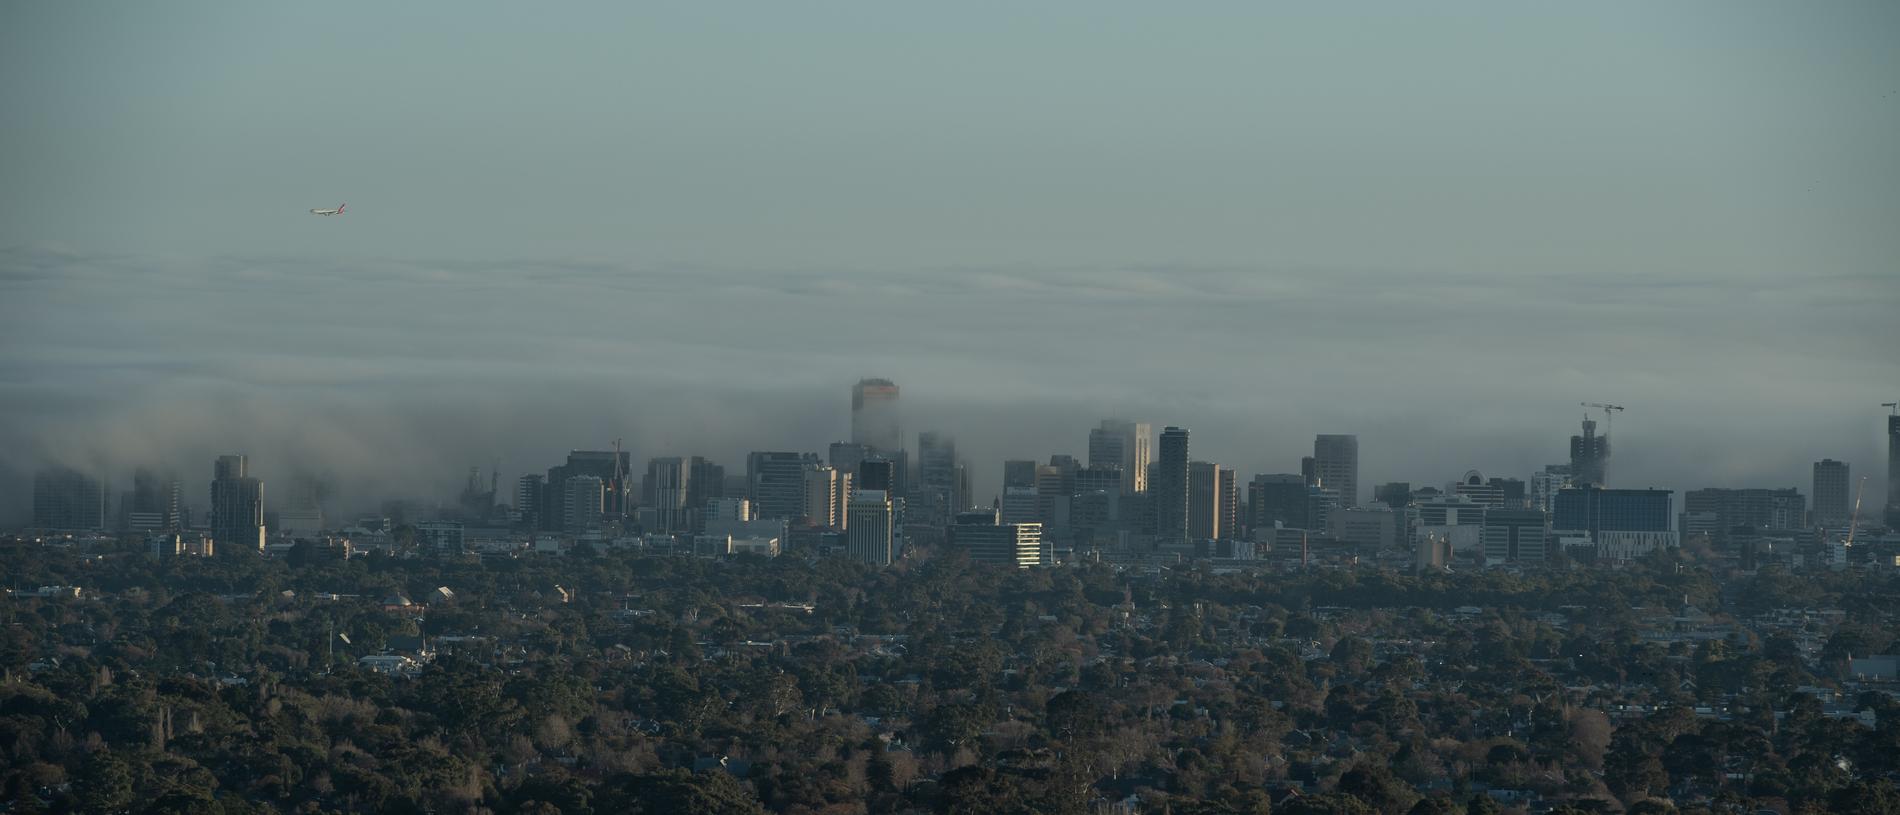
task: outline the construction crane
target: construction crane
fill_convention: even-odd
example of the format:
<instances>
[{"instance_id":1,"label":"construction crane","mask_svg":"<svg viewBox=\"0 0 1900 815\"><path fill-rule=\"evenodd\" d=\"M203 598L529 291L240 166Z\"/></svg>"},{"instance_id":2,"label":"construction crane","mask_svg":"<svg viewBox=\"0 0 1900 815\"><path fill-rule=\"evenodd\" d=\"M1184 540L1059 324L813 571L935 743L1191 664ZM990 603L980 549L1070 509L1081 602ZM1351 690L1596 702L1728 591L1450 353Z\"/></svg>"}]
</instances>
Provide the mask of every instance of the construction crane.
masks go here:
<instances>
[{"instance_id":1,"label":"construction crane","mask_svg":"<svg viewBox=\"0 0 1900 815\"><path fill-rule=\"evenodd\" d=\"M1890 409L1890 415L1900 415L1900 402L1891 402L1887 403L1882 403L1882 406L1889 407Z\"/></svg>"},{"instance_id":2,"label":"construction crane","mask_svg":"<svg viewBox=\"0 0 1900 815\"><path fill-rule=\"evenodd\" d=\"M1851 550L1857 524L1858 513L1861 505L1861 498L1867 476L1862 475L1857 486L1853 510L1850 516L1849 532L1844 545Z\"/></svg>"},{"instance_id":3,"label":"construction crane","mask_svg":"<svg viewBox=\"0 0 1900 815\"><path fill-rule=\"evenodd\" d=\"M1597 408L1603 410L1605 415L1605 428L1604 435L1609 437L1612 427L1613 412L1624 411L1625 407L1603 403L1581 402L1580 405L1586 407Z\"/></svg>"}]
</instances>

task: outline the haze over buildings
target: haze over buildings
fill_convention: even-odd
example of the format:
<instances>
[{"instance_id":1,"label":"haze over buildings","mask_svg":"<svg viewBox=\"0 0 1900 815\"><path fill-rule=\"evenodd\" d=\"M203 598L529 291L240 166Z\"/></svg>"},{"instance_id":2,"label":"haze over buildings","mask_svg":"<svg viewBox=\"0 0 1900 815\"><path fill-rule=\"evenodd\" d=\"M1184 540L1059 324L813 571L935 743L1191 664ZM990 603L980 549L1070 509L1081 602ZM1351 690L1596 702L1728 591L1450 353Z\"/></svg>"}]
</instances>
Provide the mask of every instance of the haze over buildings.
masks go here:
<instances>
[{"instance_id":1,"label":"haze over buildings","mask_svg":"<svg viewBox=\"0 0 1900 815\"><path fill-rule=\"evenodd\" d=\"M246 450L265 482L289 485L297 467L333 475L338 506L456 491L471 461L519 474L548 466L545 450L602 449L621 436L639 459L703 454L737 469L751 450L811 449L852 437L836 389L874 372L904 383L902 447L924 429L955 438L978 495L998 493L996 461L1114 415L1194 427L1196 447L1240 474L1286 472L1321 431L1357 434L1366 478L1436 482L1443 462L1522 478L1561 460L1577 400L1624 403L1609 480L1615 487L1804 485L1823 454L1870 474L1865 513L1900 513L1900 489L1866 411L1896 398L1900 172L1889 143L1900 122L1892 4L1846 4L1825 15L1779 4L1404 8L1369 36L1358 13L1335 9L1022 8L1007 26L971 9L858 6L846 11L595 8L571 18L532 8L440 8L383 15L367 28L331 4L95 9L56 3L22 5L0 27L0 140L10 160L0 220L0 522L29 521L33 476L45 464L124 474L143 464L193 473L222 452ZM207 504L207 482L183 478L186 502ZM348 215L313 219L306 209L346 200ZM1234 367L1234 354L1272 362L1260 375Z\"/></svg>"}]
</instances>

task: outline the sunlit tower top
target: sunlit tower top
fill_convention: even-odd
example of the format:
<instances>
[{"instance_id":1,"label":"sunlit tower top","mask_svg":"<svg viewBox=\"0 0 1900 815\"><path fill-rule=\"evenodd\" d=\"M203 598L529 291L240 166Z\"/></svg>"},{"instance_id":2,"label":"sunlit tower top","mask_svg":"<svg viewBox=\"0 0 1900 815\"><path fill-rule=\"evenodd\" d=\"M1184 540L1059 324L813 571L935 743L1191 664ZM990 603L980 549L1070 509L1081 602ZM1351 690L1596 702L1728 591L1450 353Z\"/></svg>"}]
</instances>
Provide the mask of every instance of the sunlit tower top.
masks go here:
<instances>
[{"instance_id":1,"label":"sunlit tower top","mask_svg":"<svg viewBox=\"0 0 1900 815\"><path fill-rule=\"evenodd\" d=\"M904 449L898 404L899 388L890 380L878 378L865 378L852 387L852 442L892 455Z\"/></svg>"}]
</instances>

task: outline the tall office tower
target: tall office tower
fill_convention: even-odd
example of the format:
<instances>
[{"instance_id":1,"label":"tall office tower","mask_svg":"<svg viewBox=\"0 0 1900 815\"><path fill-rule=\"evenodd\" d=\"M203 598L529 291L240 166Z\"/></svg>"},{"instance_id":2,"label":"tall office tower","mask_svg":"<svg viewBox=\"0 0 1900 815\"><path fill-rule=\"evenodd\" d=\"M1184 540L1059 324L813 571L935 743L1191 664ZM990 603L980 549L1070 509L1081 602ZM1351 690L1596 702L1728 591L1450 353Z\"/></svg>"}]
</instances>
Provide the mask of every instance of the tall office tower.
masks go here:
<instances>
[{"instance_id":1,"label":"tall office tower","mask_svg":"<svg viewBox=\"0 0 1900 815\"><path fill-rule=\"evenodd\" d=\"M688 508L704 507L709 500L725 497L726 472L724 467L696 455L689 460L688 469L686 504Z\"/></svg>"},{"instance_id":2,"label":"tall office tower","mask_svg":"<svg viewBox=\"0 0 1900 815\"><path fill-rule=\"evenodd\" d=\"M946 542L951 549L965 552L973 562L1016 568L1032 568L1041 564L1042 538L1040 525L1033 523L1013 524L996 522L995 516L982 513L959 513L947 531Z\"/></svg>"},{"instance_id":3,"label":"tall office tower","mask_svg":"<svg viewBox=\"0 0 1900 815\"><path fill-rule=\"evenodd\" d=\"M1335 490L1338 494L1340 507L1358 507L1357 477L1359 456L1357 435L1322 434L1317 436L1314 445L1314 475L1318 478L1319 486Z\"/></svg>"},{"instance_id":4,"label":"tall office tower","mask_svg":"<svg viewBox=\"0 0 1900 815\"><path fill-rule=\"evenodd\" d=\"M1220 468L1217 472L1217 491L1219 496L1218 515L1219 528L1216 538L1221 539L1236 538L1240 537L1239 512L1240 503L1235 470L1231 468Z\"/></svg>"},{"instance_id":5,"label":"tall office tower","mask_svg":"<svg viewBox=\"0 0 1900 815\"><path fill-rule=\"evenodd\" d=\"M1503 509L1506 504L1502 488L1487 482L1479 471L1471 470L1459 481L1452 485L1452 494L1464 496L1487 507Z\"/></svg>"},{"instance_id":6,"label":"tall office tower","mask_svg":"<svg viewBox=\"0 0 1900 815\"><path fill-rule=\"evenodd\" d=\"M1149 488L1155 495L1154 509L1157 539L1171 541L1187 539L1189 534L1189 430L1169 425L1160 435L1157 465Z\"/></svg>"},{"instance_id":7,"label":"tall office tower","mask_svg":"<svg viewBox=\"0 0 1900 815\"><path fill-rule=\"evenodd\" d=\"M562 482L564 518L562 528L570 533L600 528L603 517L607 514L606 503L607 480L591 475L571 475Z\"/></svg>"},{"instance_id":8,"label":"tall office tower","mask_svg":"<svg viewBox=\"0 0 1900 815\"><path fill-rule=\"evenodd\" d=\"M1088 463L1091 467L1106 466L1117 467L1127 474L1123 481L1124 494L1146 493L1148 486L1146 476L1151 459L1152 437L1151 424L1110 419L1102 421L1099 427L1091 430L1089 438Z\"/></svg>"},{"instance_id":9,"label":"tall office tower","mask_svg":"<svg viewBox=\"0 0 1900 815\"><path fill-rule=\"evenodd\" d=\"M1582 435L1570 437L1571 476L1578 485L1591 484L1599 486L1606 486L1607 461L1610 455L1610 440L1608 436L1595 436L1596 422L1586 417L1582 421Z\"/></svg>"},{"instance_id":10,"label":"tall office tower","mask_svg":"<svg viewBox=\"0 0 1900 815\"><path fill-rule=\"evenodd\" d=\"M815 463L816 459L796 452L774 451L760 451L749 454L747 467L748 493L755 516L762 519L794 519L804 515L804 472L808 463Z\"/></svg>"},{"instance_id":11,"label":"tall office tower","mask_svg":"<svg viewBox=\"0 0 1900 815\"><path fill-rule=\"evenodd\" d=\"M1306 515L1311 529L1321 530L1330 528L1332 511L1341 508L1341 500L1336 490L1321 486L1307 486Z\"/></svg>"},{"instance_id":12,"label":"tall office tower","mask_svg":"<svg viewBox=\"0 0 1900 815\"><path fill-rule=\"evenodd\" d=\"M1516 509L1502 509L1487 512L1483 524L1482 539L1486 565L1509 563L1541 563L1547 558L1546 515L1536 510Z\"/></svg>"},{"instance_id":13,"label":"tall office tower","mask_svg":"<svg viewBox=\"0 0 1900 815\"><path fill-rule=\"evenodd\" d=\"M1556 497L1559 491L1574 486L1568 471L1568 467L1565 465L1548 467L1533 474L1528 491L1528 503L1531 508L1554 514Z\"/></svg>"},{"instance_id":14,"label":"tall office tower","mask_svg":"<svg viewBox=\"0 0 1900 815\"><path fill-rule=\"evenodd\" d=\"M540 528L540 513L546 481L542 474L526 474L518 479L514 493L514 513L516 523L532 528Z\"/></svg>"},{"instance_id":15,"label":"tall office tower","mask_svg":"<svg viewBox=\"0 0 1900 815\"><path fill-rule=\"evenodd\" d=\"M857 475L860 463L873 454L865 445L848 442L834 442L829 445L828 456L828 464L841 473Z\"/></svg>"},{"instance_id":16,"label":"tall office tower","mask_svg":"<svg viewBox=\"0 0 1900 815\"><path fill-rule=\"evenodd\" d=\"M805 498L803 517L809 525L837 529L845 528L845 516L851 481L850 476L831 467L813 462L808 464L804 472Z\"/></svg>"},{"instance_id":17,"label":"tall office tower","mask_svg":"<svg viewBox=\"0 0 1900 815\"><path fill-rule=\"evenodd\" d=\"M1224 531L1220 524L1220 467L1215 462L1193 461L1189 465L1187 500L1187 533L1189 538L1195 540L1214 540L1222 538Z\"/></svg>"},{"instance_id":18,"label":"tall office tower","mask_svg":"<svg viewBox=\"0 0 1900 815\"><path fill-rule=\"evenodd\" d=\"M105 526L105 490L100 480L68 467L51 467L37 472L34 484L34 527L55 530L103 530Z\"/></svg>"},{"instance_id":19,"label":"tall office tower","mask_svg":"<svg viewBox=\"0 0 1900 815\"><path fill-rule=\"evenodd\" d=\"M855 488L861 490L873 490L891 492L896 482L894 462L878 457L863 459L858 465Z\"/></svg>"},{"instance_id":20,"label":"tall office tower","mask_svg":"<svg viewBox=\"0 0 1900 815\"><path fill-rule=\"evenodd\" d=\"M1375 501L1394 509L1401 509L1412 504L1412 490L1410 482L1389 482L1375 487L1373 495Z\"/></svg>"},{"instance_id":21,"label":"tall office tower","mask_svg":"<svg viewBox=\"0 0 1900 815\"><path fill-rule=\"evenodd\" d=\"M1042 502L1040 493L1034 487L1005 487L1000 500L1000 517L1002 522L1014 524L1039 523L1042 516Z\"/></svg>"},{"instance_id":22,"label":"tall office tower","mask_svg":"<svg viewBox=\"0 0 1900 815\"><path fill-rule=\"evenodd\" d=\"M1105 491L1121 496L1127 473L1117 466L1090 465L1077 471L1073 479L1074 489L1077 494Z\"/></svg>"},{"instance_id":23,"label":"tall office tower","mask_svg":"<svg viewBox=\"0 0 1900 815\"><path fill-rule=\"evenodd\" d=\"M162 476L146 468L138 468L134 474L134 487L123 503L125 517L123 527L129 531L175 530L182 528L182 484L178 479L168 474Z\"/></svg>"},{"instance_id":24,"label":"tall office tower","mask_svg":"<svg viewBox=\"0 0 1900 815\"><path fill-rule=\"evenodd\" d=\"M1813 463L1812 490L1813 500L1812 513L1814 525L1832 527L1845 526L1850 520L1850 468L1846 463L1830 459Z\"/></svg>"},{"instance_id":25,"label":"tall office tower","mask_svg":"<svg viewBox=\"0 0 1900 815\"><path fill-rule=\"evenodd\" d=\"M632 477L631 454L625 451L591 451L573 450L567 457L564 472L567 477L579 475L592 476L601 479L603 495L602 516L615 519L625 518L628 509L630 488L628 483ZM552 485L558 485L559 481L551 476L548 482Z\"/></svg>"},{"instance_id":26,"label":"tall office tower","mask_svg":"<svg viewBox=\"0 0 1900 815\"><path fill-rule=\"evenodd\" d=\"M936 525L948 525L954 512L964 508L965 498L958 494L956 446L954 440L946 435L934 432L921 432L917 450L918 462L918 483L915 492L916 500L909 507L916 522Z\"/></svg>"},{"instance_id":27,"label":"tall office tower","mask_svg":"<svg viewBox=\"0 0 1900 815\"><path fill-rule=\"evenodd\" d=\"M1889 447L1888 453L1887 498L1885 525L1889 530L1900 530L1900 415L1890 415L1887 427Z\"/></svg>"},{"instance_id":28,"label":"tall office tower","mask_svg":"<svg viewBox=\"0 0 1900 815\"><path fill-rule=\"evenodd\" d=\"M283 502L276 514L275 529L279 535L308 536L321 532L326 526L322 506L323 487L316 478L307 474L298 474L289 479ZM464 510L474 508L469 502L463 501ZM471 484L476 482L471 471ZM465 489L464 498L468 495Z\"/></svg>"},{"instance_id":29,"label":"tall office tower","mask_svg":"<svg viewBox=\"0 0 1900 815\"><path fill-rule=\"evenodd\" d=\"M1552 529L1568 531L1585 531L1594 536L1603 532L1666 532L1671 530L1673 501L1673 492L1666 490L1644 489L1607 489L1591 486L1560 489L1555 496Z\"/></svg>"},{"instance_id":30,"label":"tall office tower","mask_svg":"<svg viewBox=\"0 0 1900 815\"><path fill-rule=\"evenodd\" d=\"M852 557L862 562L878 565L887 565L894 561L895 554L893 508L888 492L880 490L855 490L848 507L847 550Z\"/></svg>"},{"instance_id":31,"label":"tall office tower","mask_svg":"<svg viewBox=\"0 0 1900 815\"><path fill-rule=\"evenodd\" d=\"M1039 522L1043 524L1044 530L1053 534L1068 529L1069 502L1074 493L1074 471L1066 465L1074 460L1064 456L1056 456L1053 464L1036 467L1034 485L1039 494L1041 507Z\"/></svg>"},{"instance_id":32,"label":"tall office tower","mask_svg":"<svg viewBox=\"0 0 1900 815\"><path fill-rule=\"evenodd\" d=\"M1304 476L1292 474L1257 474L1248 485L1248 527L1256 529L1272 529L1276 522L1286 528L1311 529L1307 511L1308 485Z\"/></svg>"},{"instance_id":33,"label":"tall office tower","mask_svg":"<svg viewBox=\"0 0 1900 815\"><path fill-rule=\"evenodd\" d=\"M867 378L854 385L852 391L852 441L887 455L895 454L904 448L898 404L899 388L887 379Z\"/></svg>"},{"instance_id":34,"label":"tall office tower","mask_svg":"<svg viewBox=\"0 0 1900 815\"><path fill-rule=\"evenodd\" d=\"M1805 528L1806 500L1795 488L1769 489L1716 489L1712 488L1685 492L1684 511L1686 515L1702 517L1717 549L1726 549L1737 527L1777 530L1792 530Z\"/></svg>"},{"instance_id":35,"label":"tall office tower","mask_svg":"<svg viewBox=\"0 0 1900 815\"><path fill-rule=\"evenodd\" d=\"M698 504L692 503L692 471L687 461L680 457L660 457L650 459L642 487L643 520L650 518L651 524L646 531L660 533L674 533L688 531L693 527L693 516L696 510L705 505L703 501Z\"/></svg>"},{"instance_id":36,"label":"tall office tower","mask_svg":"<svg viewBox=\"0 0 1900 815\"><path fill-rule=\"evenodd\" d=\"M1007 489L1012 487L1027 488L1034 488L1036 481L1038 464L1032 460L1022 460L1013 459L1004 461L1003 488Z\"/></svg>"},{"instance_id":37,"label":"tall office tower","mask_svg":"<svg viewBox=\"0 0 1900 815\"><path fill-rule=\"evenodd\" d=\"M214 479L211 485L212 517L212 533L218 553L262 552L266 533L263 516L261 480L248 476L248 463L244 455L228 455L217 458L214 467Z\"/></svg>"}]
</instances>

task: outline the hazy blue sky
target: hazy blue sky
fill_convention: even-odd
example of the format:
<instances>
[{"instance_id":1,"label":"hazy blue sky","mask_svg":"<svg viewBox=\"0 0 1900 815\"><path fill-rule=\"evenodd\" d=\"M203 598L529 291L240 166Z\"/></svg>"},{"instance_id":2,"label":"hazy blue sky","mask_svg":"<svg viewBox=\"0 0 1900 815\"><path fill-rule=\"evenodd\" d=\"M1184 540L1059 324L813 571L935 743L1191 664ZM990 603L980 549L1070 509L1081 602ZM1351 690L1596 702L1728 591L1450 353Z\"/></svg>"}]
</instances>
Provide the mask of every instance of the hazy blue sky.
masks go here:
<instances>
[{"instance_id":1,"label":"hazy blue sky","mask_svg":"<svg viewBox=\"0 0 1900 815\"><path fill-rule=\"evenodd\" d=\"M989 4L690 4L326 3L6 3L0 14L0 489L52 456L104 462L171 460L197 489L214 451L249 450L268 475L315 468L430 491L468 465L498 459L509 476L624 433L644 456L707 452L736 467L749 447L816 448L845 432L844 389L861 374L898 380L914 421L956 431L992 490L1004 454L1081 453L1092 420L1110 412L1196 427L1197 448L1248 471L1293 469L1314 432L1360 432L1365 481L1446 481L1471 466L1514 476L1559 459L1585 399L1623 402L1616 473L1660 486L1807 485L1807 462L1831 455L1880 480L1879 404L1900 390L1900 3ZM1 490L0 519L24 504L16 488ZM341 219L305 214L346 201Z\"/></svg>"}]
</instances>

